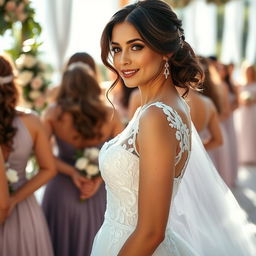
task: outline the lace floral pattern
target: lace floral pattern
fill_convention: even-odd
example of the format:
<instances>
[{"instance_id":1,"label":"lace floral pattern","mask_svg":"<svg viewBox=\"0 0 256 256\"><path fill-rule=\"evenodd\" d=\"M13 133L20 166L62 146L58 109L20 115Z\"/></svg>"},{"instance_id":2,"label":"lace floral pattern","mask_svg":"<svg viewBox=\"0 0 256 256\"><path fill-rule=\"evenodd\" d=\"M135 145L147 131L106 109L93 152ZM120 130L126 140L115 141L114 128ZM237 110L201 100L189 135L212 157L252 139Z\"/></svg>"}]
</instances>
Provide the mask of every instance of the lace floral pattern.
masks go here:
<instances>
[{"instance_id":1,"label":"lace floral pattern","mask_svg":"<svg viewBox=\"0 0 256 256\"><path fill-rule=\"evenodd\" d=\"M178 113L172 108L162 103L158 102L153 105L155 105L163 110L167 117L167 121L169 122L169 126L176 129L176 138L179 142L180 150L177 156L176 157L176 165L177 165L181 158L183 153L190 150L190 140L189 142L190 135L190 131L186 124L184 123Z\"/></svg>"}]
</instances>

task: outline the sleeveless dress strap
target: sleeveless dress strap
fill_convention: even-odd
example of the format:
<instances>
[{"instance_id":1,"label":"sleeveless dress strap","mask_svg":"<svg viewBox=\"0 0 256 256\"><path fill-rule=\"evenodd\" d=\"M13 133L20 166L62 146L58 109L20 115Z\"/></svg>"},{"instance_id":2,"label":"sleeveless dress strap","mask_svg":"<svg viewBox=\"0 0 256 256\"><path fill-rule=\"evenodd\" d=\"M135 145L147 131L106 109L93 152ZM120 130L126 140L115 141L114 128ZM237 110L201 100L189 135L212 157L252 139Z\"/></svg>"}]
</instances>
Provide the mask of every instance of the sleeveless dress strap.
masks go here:
<instances>
[{"instance_id":1,"label":"sleeveless dress strap","mask_svg":"<svg viewBox=\"0 0 256 256\"><path fill-rule=\"evenodd\" d=\"M139 120L142 113L147 109L152 106L155 106L161 109L166 116L168 123L169 121L169 126L175 129L176 129L176 138L179 142L179 144L180 150L176 156L176 160L175 165L177 165L181 159L182 158L182 154L186 151L190 152L190 131L186 124L183 121L179 114L171 107L161 102L155 102L148 105L146 105L142 106L140 112L136 121L134 125L134 130L132 140L134 151L139 155L138 151L137 151L135 143L137 134L138 134L139 128Z\"/></svg>"}]
</instances>

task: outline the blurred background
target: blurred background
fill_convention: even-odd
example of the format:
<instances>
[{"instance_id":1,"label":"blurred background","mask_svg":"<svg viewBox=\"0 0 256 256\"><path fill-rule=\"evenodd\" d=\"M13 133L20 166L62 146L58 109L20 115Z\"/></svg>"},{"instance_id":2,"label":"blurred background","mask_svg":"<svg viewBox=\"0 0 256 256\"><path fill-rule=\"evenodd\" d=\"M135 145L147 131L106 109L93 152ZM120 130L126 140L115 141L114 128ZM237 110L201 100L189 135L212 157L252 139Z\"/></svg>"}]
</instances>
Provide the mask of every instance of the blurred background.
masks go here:
<instances>
[{"instance_id":1,"label":"blurred background","mask_svg":"<svg viewBox=\"0 0 256 256\"><path fill-rule=\"evenodd\" d=\"M63 64L69 56L78 51L87 51L101 66L100 53L100 38L104 25L115 11L120 7L124 5L136 1L130 0L47 0L16 1L12 0L7 1L1 0L0 4L6 2L5 6L0 7L1 11L0 43L0 51L8 50L12 49L12 54L15 59L22 53L29 53L31 49L27 46L34 43L34 51L36 45L41 44L36 50L40 53L40 58L47 64L51 65L53 73L53 80L57 81L59 73L63 69ZM239 66L244 60L251 64L255 64L256 58L256 21L255 17L256 9L256 0L166 0L175 10L178 15L182 20L186 39L192 46L197 54L204 56L216 55L225 64L233 63ZM17 3L16 7L11 3Z\"/></svg>"},{"instance_id":2,"label":"blurred background","mask_svg":"<svg viewBox=\"0 0 256 256\"><path fill-rule=\"evenodd\" d=\"M46 99L51 96L51 89L60 83L60 79L66 63L69 57L76 52L88 52L96 62L101 82L111 79L100 61L100 39L103 28L114 12L125 5L136 1L125 0L0 0L0 53L8 55L16 67L22 99L20 104L32 109L40 114L50 102ZM217 60L219 64L232 67L231 80L235 88L244 88L250 84L250 88L244 94L242 89L236 89L229 91L236 96L236 105L230 113L236 134L229 140L237 140L236 152L241 148L240 140L246 132L251 144L253 156L250 160L241 160L238 155L237 161L239 170L235 186L230 186L242 207L247 211L251 220L256 224L256 148L256 135L256 89L250 89L256 87L255 66L256 60L256 0L166 0L173 8L183 23L186 41L191 44L197 55ZM245 72L248 67L252 68L254 74L249 82ZM254 121L248 124L246 120ZM248 129L253 132L248 133Z\"/></svg>"}]
</instances>

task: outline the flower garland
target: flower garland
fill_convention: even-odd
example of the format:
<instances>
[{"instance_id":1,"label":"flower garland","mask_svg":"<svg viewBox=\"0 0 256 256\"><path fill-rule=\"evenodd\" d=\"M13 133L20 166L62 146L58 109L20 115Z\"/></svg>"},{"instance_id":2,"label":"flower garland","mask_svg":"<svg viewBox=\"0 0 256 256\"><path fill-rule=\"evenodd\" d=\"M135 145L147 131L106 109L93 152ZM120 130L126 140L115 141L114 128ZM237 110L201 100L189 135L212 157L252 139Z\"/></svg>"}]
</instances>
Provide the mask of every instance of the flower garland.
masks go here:
<instances>
[{"instance_id":1,"label":"flower garland","mask_svg":"<svg viewBox=\"0 0 256 256\"><path fill-rule=\"evenodd\" d=\"M16 65L18 69L18 85L20 85L22 89L23 99L26 101L22 104L26 107L34 110L40 113L46 106L46 91L48 87L50 82L47 78L48 67L41 61L31 52L22 53L16 61Z\"/></svg>"}]
</instances>

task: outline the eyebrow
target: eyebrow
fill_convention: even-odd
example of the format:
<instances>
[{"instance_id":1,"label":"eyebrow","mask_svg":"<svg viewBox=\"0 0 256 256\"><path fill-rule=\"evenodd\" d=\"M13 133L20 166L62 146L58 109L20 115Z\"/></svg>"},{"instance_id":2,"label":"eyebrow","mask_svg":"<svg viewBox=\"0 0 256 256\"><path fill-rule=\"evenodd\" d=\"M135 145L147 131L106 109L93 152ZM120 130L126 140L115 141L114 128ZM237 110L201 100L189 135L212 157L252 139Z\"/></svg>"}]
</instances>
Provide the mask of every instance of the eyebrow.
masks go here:
<instances>
[{"instance_id":1,"label":"eyebrow","mask_svg":"<svg viewBox=\"0 0 256 256\"><path fill-rule=\"evenodd\" d=\"M133 39L132 39L126 42L126 44L130 44L136 41L138 41L145 42L141 39L137 38ZM119 45L119 43L115 42L111 42L111 44Z\"/></svg>"}]
</instances>

